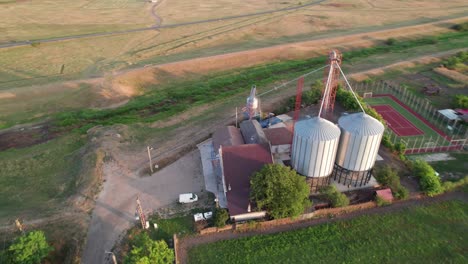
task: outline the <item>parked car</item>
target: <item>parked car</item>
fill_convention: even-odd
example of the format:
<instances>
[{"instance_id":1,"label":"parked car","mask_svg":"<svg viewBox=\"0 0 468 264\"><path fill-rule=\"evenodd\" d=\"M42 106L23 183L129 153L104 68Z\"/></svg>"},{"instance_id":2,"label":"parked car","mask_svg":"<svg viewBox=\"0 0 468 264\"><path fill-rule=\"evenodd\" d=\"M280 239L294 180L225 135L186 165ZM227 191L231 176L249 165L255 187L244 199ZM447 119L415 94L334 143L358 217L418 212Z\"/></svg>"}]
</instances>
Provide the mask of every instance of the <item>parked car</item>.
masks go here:
<instances>
[{"instance_id":1,"label":"parked car","mask_svg":"<svg viewBox=\"0 0 468 264\"><path fill-rule=\"evenodd\" d=\"M192 193L187 193L183 194L180 194L179 197L179 203L183 203L182 204L186 203L190 203L198 201L198 196L196 194Z\"/></svg>"}]
</instances>

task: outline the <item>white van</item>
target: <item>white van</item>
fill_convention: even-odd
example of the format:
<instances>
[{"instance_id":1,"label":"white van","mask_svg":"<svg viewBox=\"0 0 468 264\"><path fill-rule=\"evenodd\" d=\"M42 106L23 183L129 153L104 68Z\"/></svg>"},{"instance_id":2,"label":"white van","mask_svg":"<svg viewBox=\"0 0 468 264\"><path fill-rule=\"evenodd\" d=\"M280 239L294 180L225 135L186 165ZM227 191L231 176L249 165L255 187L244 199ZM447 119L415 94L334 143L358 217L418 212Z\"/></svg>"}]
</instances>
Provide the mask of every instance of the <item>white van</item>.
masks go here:
<instances>
[{"instance_id":1,"label":"white van","mask_svg":"<svg viewBox=\"0 0 468 264\"><path fill-rule=\"evenodd\" d=\"M198 201L198 196L196 194L192 193L186 193L184 194L180 194L179 197L179 203L190 203Z\"/></svg>"}]
</instances>

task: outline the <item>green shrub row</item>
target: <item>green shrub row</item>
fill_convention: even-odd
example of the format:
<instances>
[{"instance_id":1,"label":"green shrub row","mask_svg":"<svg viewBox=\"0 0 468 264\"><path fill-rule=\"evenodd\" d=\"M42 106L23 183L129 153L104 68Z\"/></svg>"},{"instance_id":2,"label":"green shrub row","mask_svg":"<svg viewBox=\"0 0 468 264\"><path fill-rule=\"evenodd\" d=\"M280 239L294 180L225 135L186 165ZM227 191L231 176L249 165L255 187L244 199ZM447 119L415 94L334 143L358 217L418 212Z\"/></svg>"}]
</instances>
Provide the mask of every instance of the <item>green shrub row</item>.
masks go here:
<instances>
[{"instance_id":1,"label":"green shrub row","mask_svg":"<svg viewBox=\"0 0 468 264\"><path fill-rule=\"evenodd\" d=\"M331 203L332 207L341 207L348 206L349 204L349 200L346 195L338 191L336 187L334 185L330 185L325 187L321 188L320 193Z\"/></svg>"},{"instance_id":2,"label":"green shrub row","mask_svg":"<svg viewBox=\"0 0 468 264\"><path fill-rule=\"evenodd\" d=\"M418 160L409 163L413 173L419 180L421 190L427 195L432 197L433 196L443 193L444 189L442 185L439 177L437 176L435 171L426 161L418 159Z\"/></svg>"}]
</instances>

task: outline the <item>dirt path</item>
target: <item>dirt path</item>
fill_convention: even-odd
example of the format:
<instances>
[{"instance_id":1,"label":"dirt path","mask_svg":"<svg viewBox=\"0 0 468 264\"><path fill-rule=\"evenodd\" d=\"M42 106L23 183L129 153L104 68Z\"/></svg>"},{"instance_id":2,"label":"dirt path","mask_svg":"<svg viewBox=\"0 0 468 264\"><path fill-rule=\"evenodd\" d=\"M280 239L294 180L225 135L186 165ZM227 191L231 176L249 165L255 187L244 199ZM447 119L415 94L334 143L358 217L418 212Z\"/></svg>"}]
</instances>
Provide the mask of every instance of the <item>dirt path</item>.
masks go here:
<instances>
[{"instance_id":1,"label":"dirt path","mask_svg":"<svg viewBox=\"0 0 468 264\"><path fill-rule=\"evenodd\" d=\"M164 0L158 0L156 3L155 2L151 8L151 15L154 17L155 21L154 27L158 27L161 26L162 22L162 18L156 13L156 10Z\"/></svg>"},{"instance_id":2,"label":"dirt path","mask_svg":"<svg viewBox=\"0 0 468 264\"><path fill-rule=\"evenodd\" d=\"M457 199L468 203L468 196L462 192L453 192L432 198L427 197L419 199L413 199L394 203L390 206L383 207L379 207L358 211L343 215L340 215L332 219L326 217L322 218L309 220L292 224L278 226L262 230L259 230L251 232L243 232L227 231L208 235L187 237L180 240L179 245L179 251L178 251L180 263L188 263L188 251L192 248L203 244L217 242L215 241L234 239L263 234L270 234L289 231L317 225L325 223L330 223L342 220L352 219L364 215L371 215L396 212L408 208L419 206L432 204L438 202Z\"/></svg>"}]
</instances>

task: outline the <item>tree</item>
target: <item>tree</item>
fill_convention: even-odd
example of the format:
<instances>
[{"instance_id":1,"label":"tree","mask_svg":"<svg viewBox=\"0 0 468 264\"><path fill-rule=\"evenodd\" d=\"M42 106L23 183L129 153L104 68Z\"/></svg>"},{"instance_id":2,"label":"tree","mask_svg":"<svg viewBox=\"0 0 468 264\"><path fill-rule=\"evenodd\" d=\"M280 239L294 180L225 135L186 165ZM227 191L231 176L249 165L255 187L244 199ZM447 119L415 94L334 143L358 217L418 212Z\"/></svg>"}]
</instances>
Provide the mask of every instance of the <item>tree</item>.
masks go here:
<instances>
[{"instance_id":1,"label":"tree","mask_svg":"<svg viewBox=\"0 0 468 264\"><path fill-rule=\"evenodd\" d=\"M132 243L132 249L129 254L125 258L124 263L129 264L172 264L174 261L174 253L172 249L168 248L168 246L164 240L155 241L150 238L147 233L142 233L137 235Z\"/></svg>"},{"instance_id":2,"label":"tree","mask_svg":"<svg viewBox=\"0 0 468 264\"><path fill-rule=\"evenodd\" d=\"M21 236L15 240L13 244L7 249L7 253L9 261L9 263L28 264L35 264L39 263L52 251L52 247L48 244L44 232L42 231L33 231Z\"/></svg>"},{"instance_id":3,"label":"tree","mask_svg":"<svg viewBox=\"0 0 468 264\"><path fill-rule=\"evenodd\" d=\"M349 204L349 200L345 194L341 193L337 190L335 186L332 185L321 188L320 193L324 195L327 200L329 200L333 207L341 207L348 206Z\"/></svg>"},{"instance_id":4,"label":"tree","mask_svg":"<svg viewBox=\"0 0 468 264\"><path fill-rule=\"evenodd\" d=\"M267 210L270 216L274 218L295 217L301 214L311 203L308 198L310 191L310 186L306 183L305 178L297 174L295 171L288 167L277 164L267 164L258 172L253 175L251 179L251 199L256 202L258 208Z\"/></svg>"},{"instance_id":5,"label":"tree","mask_svg":"<svg viewBox=\"0 0 468 264\"><path fill-rule=\"evenodd\" d=\"M219 227L224 227L226 223L229 218L229 216L228 212L224 209L216 209L214 213L213 220L214 226Z\"/></svg>"}]
</instances>

